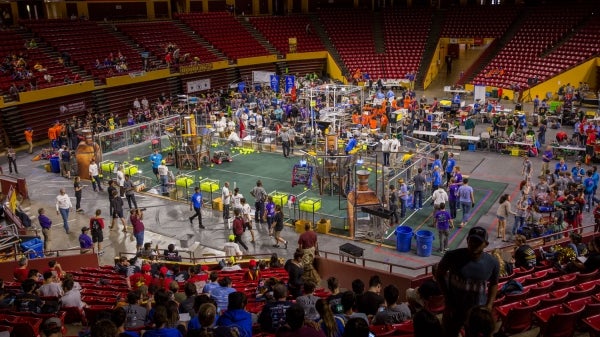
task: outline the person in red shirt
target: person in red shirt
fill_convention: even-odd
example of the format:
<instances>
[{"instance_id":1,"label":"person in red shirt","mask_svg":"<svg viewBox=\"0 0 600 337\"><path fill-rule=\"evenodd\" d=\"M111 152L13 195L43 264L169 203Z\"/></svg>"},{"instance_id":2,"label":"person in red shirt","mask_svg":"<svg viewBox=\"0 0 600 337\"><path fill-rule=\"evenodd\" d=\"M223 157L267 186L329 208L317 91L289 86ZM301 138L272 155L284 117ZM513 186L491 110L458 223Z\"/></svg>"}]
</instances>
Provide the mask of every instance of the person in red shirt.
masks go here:
<instances>
[{"instance_id":1,"label":"person in red shirt","mask_svg":"<svg viewBox=\"0 0 600 337\"><path fill-rule=\"evenodd\" d=\"M261 276L259 271L257 267L257 261L253 259L249 261L248 265L248 269L245 273L244 275L244 279L248 281L255 281L259 280Z\"/></svg>"},{"instance_id":2,"label":"person in red shirt","mask_svg":"<svg viewBox=\"0 0 600 337\"><path fill-rule=\"evenodd\" d=\"M28 259L24 257L18 261L19 266L15 268L13 273L14 279L18 282L22 282L28 278L29 271L27 267L28 267Z\"/></svg>"},{"instance_id":3,"label":"person in red shirt","mask_svg":"<svg viewBox=\"0 0 600 337\"><path fill-rule=\"evenodd\" d=\"M129 278L130 285L132 289L132 290L136 290L143 285L148 286L152 283L152 275L150 274L151 268L152 267L148 264L144 264L141 269L141 272L139 272L132 274Z\"/></svg>"},{"instance_id":4,"label":"person in red shirt","mask_svg":"<svg viewBox=\"0 0 600 337\"><path fill-rule=\"evenodd\" d=\"M170 290L170 285L173 280L171 277L167 277L168 269L167 267L163 266L162 266L159 271L159 277L153 279L152 284L158 287L166 290Z\"/></svg>"},{"instance_id":5,"label":"person in red shirt","mask_svg":"<svg viewBox=\"0 0 600 337\"><path fill-rule=\"evenodd\" d=\"M303 257L304 275L308 275L312 280L319 284L320 278L313 266L314 258L318 252L318 247L317 234L312 229L310 224L305 224L305 232L300 235L298 241L298 247L303 253Z\"/></svg>"}]
</instances>

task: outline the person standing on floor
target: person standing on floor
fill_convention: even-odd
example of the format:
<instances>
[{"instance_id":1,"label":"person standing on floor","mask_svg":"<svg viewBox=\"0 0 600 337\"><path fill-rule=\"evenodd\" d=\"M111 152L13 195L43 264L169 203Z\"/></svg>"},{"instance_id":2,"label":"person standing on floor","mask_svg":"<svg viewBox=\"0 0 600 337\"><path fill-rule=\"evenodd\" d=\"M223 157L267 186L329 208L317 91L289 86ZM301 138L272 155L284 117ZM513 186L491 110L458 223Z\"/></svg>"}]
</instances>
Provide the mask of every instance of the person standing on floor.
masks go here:
<instances>
[{"instance_id":1,"label":"person standing on floor","mask_svg":"<svg viewBox=\"0 0 600 337\"><path fill-rule=\"evenodd\" d=\"M158 180L160 181L160 176L158 171L158 167L161 165L162 159L162 154L160 154L158 149L155 149L153 154L151 155L150 155L149 159L152 164L152 168L153 172Z\"/></svg>"},{"instance_id":2,"label":"person standing on floor","mask_svg":"<svg viewBox=\"0 0 600 337\"><path fill-rule=\"evenodd\" d=\"M423 205L423 193L426 183L426 179L422 168L418 168L417 175L413 179L414 186L413 197L413 209L418 210L422 209Z\"/></svg>"},{"instance_id":3,"label":"person standing on floor","mask_svg":"<svg viewBox=\"0 0 600 337\"><path fill-rule=\"evenodd\" d=\"M442 321L446 337L456 337L466 321L469 310L473 307L484 305L491 311L498 290L499 262L491 255L483 251L489 245L487 232L484 228L477 226L470 230L467 237L467 247L453 250L446 253L438 264L438 268L434 276L445 298L445 306Z\"/></svg>"},{"instance_id":4,"label":"person standing on floor","mask_svg":"<svg viewBox=\"0 0 600 337\"><path fill-rule=\"evenodd\" d=\"M129 209L132 209L132 205L133 203L133 208L137 209L138 207L135 195L135 186L129 174L125 174L125 181L123 187L125 191L125 196L127 200Z\"/></svg>"},{"instance_id":5,"label":"person standing on floor","mask_svg":"<svg viewBox=\"0 0 600 337\"><path fill-rule=\"evenodd\" d=\"M440 245L439 252L443 253L444 252L448 251L448 245L449 229L454 228L452 216L446 211L445 207L445 203L441 203L438 210L435 213L434 218L435 226L437 227L439 235Z\"/></svg>"},{"instance_id":6,"label":"person standing on floor","mask_svg":"<svg viewBox=\"0 0 600 337\"><path fill-rule=\"evenodd\" d=\"M390 185L389 188L388 204L388 208L391 214L390 220L390 224L391 226L395 225L399 223L398 210L398 202L399 204L398 197L398 192L395 187L394 185Z\"/></svg>"},{"instance_id":7,"label":"person standing on floor","mask_svg":"<svg viewBox=\"0 0 600 337\"><path fill-rule=\"evenodd\" d=\"M167 166L166 165L166 161L162 160L160 164L157 168L157 170L161 185L161 194L164 196L168 194L169 170Z\"/></svg>"},{"instance_id":8,"label":"person standing on floor","mask_svg":"<svg viewBox=\"0 0 600 337\"><path fill-rule=\"evenodd\" d=\"M312 230L310 223L306 223L304 228L305 232L300 235L298 239L298 249L302 250L303 254L302 262L304 267L304 275L306 280L312 280L316 284L320 284L321 279L313 264L315 256L317 256L319 250L318 247L318 237L316 232Z\"/></svg>"},{"instance_id":9,"label":"person standing on floor","mask_svg":"<svg viewBox=\"0 0 600 337\"><path fill-rule=\"evenodd\" d=\"M244 219L244 227L248 229L251 235L251 243L255 243L255 235L253 230L251 214L251 208L250 206L247 202L245 198L241 198L240 202L242 206L241 209L242 218Z\"/></svg>"},{"instance_id":10,"label":"person standing on floor","mask_svg":"<svg viewBox=\"0 0 600 337\"><path fill-rule=\"evenodd\" d=\"M90 218L89 227L91 232L92 242L97 244L97 251L99 255L105 254L102 249L103 235L103 230L105 226L104 220L101 216L101 210L97 209L94 216Z\"/></svg>"},{"instance_id":11,"label":"person standing on floor","mask_svg":"<svg viewBox=\"0 0 600 337\"><path fill-rule=\"evenodd\" d=\"M223 220L225 224L228 224L230 216L230 208L232 196L232 194L229 188L229 182L225 182L222 191L221 199L223 204Z\"/></svg>"},{"instance_id":12,"label":"person standing on floor","mask_svg":"<svg viewBox=\"0 0 600 337\"><path fill-rule=\"evenodd\" d=\"M39 208L38 211L38 220L41 227L44 240L44 251L48 251L51 234L52 221L45 215L45 211L44 208Z\"/></svg>"},{"instance_id":13,"label":"person standing on floor","mask_svg":"<svg viewBox=\"0 0 600 337\"><path fill-rule=\"evenodd\" d=\"M497 210L498 227L497 228L497 238L501 238L503 242L507 242L506 237L506 225L509 215L516 215L516 213L511 210L510 196L507 194L503 194L499 200L499 206Z\"/></svg>"},{"instance_id":14,"label":"person standing on floor","mask_svg":"<svg viewBox=\"0 0 600 337\"><path fill-rule=\"evenodd\" d=\"M449 198L447 193L444 189L442 185L438 185L438 188L433 192L432 197L433 204L434 208L432 215L434 216L434 224L430 227L435 227L435 216L438 210L441 209L441 205L443 204L445 205L449 203Z\"/></svg>"},{"instance_id":15,"label":"person standing on floor","mask_svg":"<svg viewBox=\"0 0 600 337\"><path fill-rule=\"evenodd\" d=\"M463 211L461 225L458 227L463 228L469 219L471 210L475 206L474 193L473 188L468 185L469 178L464 178L463 183L458 189L457 194L458 192L458 201L460 202L462 213Z\"/></svg>"},{"instance_id":16,"label":"person standing on floor","mask_svg":"<svg viewBox=\"0 0 600 337\"><path fill-rule=\"evenodd\" d=\"M12 175L13 171L13 167L16 174L20 174L18 172L16 161L16 152L12 146L13 145L9 145L7 148L7 157L8 161L9 171Z\"/></svg>"},{"instance_id":17,"label":"person standing on floor","mask_svg":"<svg viewBox=\"0 0 600 337\"><path fill-rule=\"evenodd\" d=\"M391 144L391 140L389 139L389 135L385 134L383 138L383 139L380 140L382 153L383 153L383 166L390 166L390 158Z\"/></svg>"},{"instance_id":18,"label":"person standing on floor","mask_svg":"<svg viewBox=\"0 0 600 337\"><path fill-rule=\"evenodd\" d=\"M81 233L79 237L80 249L80 254L86 254L91 252L93 248L93 243L92 238L88 235L89 227L85 226L81 228Z\"/></svg>"},{"instance_id":19,"label":"person standing on floor","mask_svg":"<svg viewBox=\"0 0 600 337\"><path fill-rule=\"evenodd\" d=\"M63 220L63 226L67 234L71 233L69 230L68 219L70 210L73 208L71 201L69 197L65 192L64 188L61 188L56 198L56 207L57 215L60 214Z\"/></svg>"},{"instance_id":20,"label":"person standing on floor","mask_svg":"<svg viewBox=\"0 0 600 337\"><path fill-rule=\"evenodd\" d=\"M30 127L28 127L24 132L24 136L27 143L29 147L28 152L30 154L32 154L33 146L33 129Z\"/></svg>"},{"instance_id":21,"label":"person standing on floor","mask_svg":"<svg viewBox=\"0 0 600 337\"><path fill-rule=\"evenodd\" d=\"M239 192L239 187L236 187L234 190L233 194L231 197L231 202L233 209L233 210L238 209L241 211L242 207L241 200L243 197L244 196L240 193Z\"/></svg>"},{"instance_id":22,"label":"person standing on floor","mask_svg":"<svg viewBox=\"0 0 600 337\"><path fill-rule=\"evenodd\" d=\"M446 182L447 188L450 184L450 181L453 175L455 164L456 166L456 161L452 152L448 152L448 158L445 170L446 176Z\"/></svg>"},{"instance_id":23,"label":"person standing on floor","mask_svg":"<svg viewBox=\"0 0 600 337\"><path fill-rule=\"evenodd\" d=\"M251 196L255 197L255 223L259 224L263 224L264 208L264 204L267 199L267 194L264 188L261 180L257 180L256 185L250 192Z\"/></svg>"},{"instance_id":24,"label":"person standing on floor","mask_svg":"<svg viewBox=\"0 0 600 337\"><path fill-rule=\"evenodd\" d=\"M241 215L241 213L239 209L234 209L234 218L232 226L233 232L235 236L235 242L242 246L246 251L248 251L248 247L247 246L244 242L242 238L242 236L244 232L244 220Z\"/></svg>"},{"instance_id":25,"label":"person standing on floor","mask_svg":"<svg viewBox=\"0 0 600 337\"><path fill-rule=\"evenodd\" d=\"M448 193L447 191L448 197L449 211L452 219L455 219L457 214L458 200L458 190L461 185L461 184L455 182L455 178L453 176L450 180L448 188Z\"/></svg>"},{"instance_id":26,"label":"person standing on floor","mask_svg":"<svg viewBox=\"0 0 600 337\"><path fill-rule=\"evenodd\" d=\"M68 179L70 179L71 169L71 153L69 149L67 149L66 145L63 145L60 154L61 174L62 176Z\"/></svg>"},{"instance_id":27,"label":"person standing on floor","mask_svg":"<svg viewBox=\"0 0 600 337\"><path fill-rule=\"evenodd\" d=\"M111 179L110 181L109 179L107 191L109 203L109 213L111 217L113 213L112 203L113 197L113 192L117 191L114 180Z\"/></svg>"},{"instance_id":28,"label":"person standing on floor","mask_svg":"<svg viewBox=\"0 0 600 337\"><path fill-rule=\"evenodd\" d=\"M114 228L116 220L119 219L123 225L123 232L126 233L127 229L126 224L123 213L123 206L124 204L122 199L119 195L119 192L115 189L112 193L113 197L111 201L112 217L110 229Z\"/></svg>"},{"instance_id":29,"label":"person standing on floor","mask_svg":"<svg viewBox=\"0 0 600 337\"><path fill-rule=\"evenodd\" d=\"M75 176L73 184L74 184L74 191L76 199L76 207L75 205L76 212L83 212L83 208L82 210L81 207L82 191L84 186L81 185L81 180L79 176Z\"/></svg>"},{"instance_id":30,"label":"person standing on floor","mask_svg":"<svg viewBox=\"0 0 600 337\"><path fill-rule=\"evenodd\" d=\"M287 249L288 245L288 241L284 240L281 236L281 231L283 230L284 226L283 218L284 216L280 205L276 205L275 207L275 211L274 220L275 225L273 229L274 231L273 235L276 241L276 244L272 247L279 248L280 246L279 244L280 242L284 244L285 249Z\"/></svg>"},{"instance_id":31,"label":"person standing on floor","mask_svg":"<svg viewBox=\"0 0 600 337\"><path fill-rule=\"evenodd\" d=\"M125 195L125 190L124 186L125 182L125 175L123 171L123 166L121 165L120 164L117 170L117 184L119 187L119 196L122 197Z\"/></svg>"},{"instance_id":32,"label":"person standing on floor","mask_svg":"<svg viewBox=\"0 0 600 337\"><path fill-rule=\"evenodd\" d=\"M290 138L287 127L283 127L280 134L282 145L283 156L287 158L289 156L290 152Z\"/></svg>"},{"instance_id":33,"label":"person standing on floor","mask_svg":"<svg viewBox=\"0 0 600 337\"><path fill-rule=\"evenodd\" d=\"M190 224L193 224L193 219L197 217L198 217L199 227L201 229L205 229L205 227L202 223L202 214L201 212L203 204L203 196L201 191L199 187L195 187L194 189L195 193L191 196L190 203L190 210L194 210L195 214L190 217L189 218Z\"/></svg>"},{"instance_id":34,"label":"person standing on floor","mask_svg":"<svg viewBox=\"0 0 600 337\"><path fill-rule=\"evenodd\" d=\"M143 211L139 209L131 209L130 212L130 221L132 228L133 234L136 240L136 249L138 252L141 251L144 243L144 237L145 227L143 223Z\"/></svg>"},{"instance_id":35,"label":"person standing on floor","mask_svg":"<svg viewBox=\"0 0 600 337\"><path fill-rule=\"evenodd\" d=\"M97 192L97 187L99 191L103 191L100 178L99 175L99 169L97 164L94 158L92 158L90 162L90 164L88 170L89 175L92 182L92 185L94 192Z\"/></svg>"},{"instance_id":36,"label":"person standing on floor","mask_svg":"<svg viewBox=\"0 0 600 337\"><path fill-rule=\"evenodd\" d=\"M399 195L400 209L400 218L404 218L406 215L406 209L409 196L408 187L405 182L403 178L398 179L399 186L398 195Z\"/></svg>"},{"instance_id":37,"label":"person standing on floor","mask_svg":"<svg viewBox=\"0 0 600 337\"><path fill-rule=\"evenodd\" d=\"M273 228L274 218L276 213L275 206L272 196L267 196L267 201L265 205L265 213L266 221L269 233L269 235L273 235Z\"/></svg>"}]
</instances>

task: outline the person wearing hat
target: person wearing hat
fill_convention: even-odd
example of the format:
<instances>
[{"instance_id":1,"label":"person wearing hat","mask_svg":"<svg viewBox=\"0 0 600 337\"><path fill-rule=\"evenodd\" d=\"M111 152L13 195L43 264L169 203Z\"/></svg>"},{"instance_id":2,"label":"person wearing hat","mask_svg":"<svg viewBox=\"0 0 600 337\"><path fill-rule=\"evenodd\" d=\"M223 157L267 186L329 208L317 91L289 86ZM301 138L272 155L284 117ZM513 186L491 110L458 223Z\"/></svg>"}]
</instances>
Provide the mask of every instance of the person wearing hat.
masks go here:
<instances>
[{"instance_id":1,"label":"person wearing hat","mask_svg":"<svg viewBox=\"0 0 600 337\"><path fill-rule=\"evenodd\" d=\"M62 323L59 317L52 317L50 318L49 318L42 324L41 329L42 332L45 337L61 337L62 335Z\"/></svg>"},{"instance_id":2,"label":"person wearing hat","mask_svg":"<svg viewBox=\"0 0 600 337\"><path fill-rule=\"evenodd\" d=\"M165 160L161 160L160 164L157 169L159 178L161 185L161 193L163 196L168 193L168 182L169 170L167 166L166 167L166 162Z\"/></svg>"},{"instance_id":3,"label":"person wearing hat","mask_svg":"<svg viewBox=\"0 0 600 337\"><path fill-rule=\"evenodd\" d=\"M456 337L466 321L467 314L472 307L479 306L486 306L490 312L498 290L499 263L493 256L483 251L489 245L487 229L477 226L470 229L467 238L467 247L455 249L446 253L438 264L438 268L434 276L440 287L445 297L445 306L442 323L447 336Z\"/></svg>"},{"instance_id":4,"label":"person wearing hat","mask_svg":"<svg viewBox=\"0 0 600 337\"><path fill-rule=\"evenodd\" d=\"M248 269L245 273L244 275L244 279L248 281L255 281L259 280L261 276L259 270L257 266L257 261L253 259L248 262Z\"/></svg>"},{"instance_id":5,"label":"person wearing hat","mask_svg":"<svg viewBox=\"0 0 600 337\"><path fill-rule=\"evenodd\" d=\"M91 237L89 235L89 226L85 226L81 228L81 233L79 237L80 249L80 253L83 254L88 253L92 250L93 246L93 242Z\"/></svg>"},{"instance_id":6,"label":"person wearing hat","mask_svg":"<svg viewBox=\"0 0 600 337\"><path fill-rule=\"evenodd\" d=\"M33 145L33 129L30 127L28 127L24 132L24 136L26 141L29 146L28 153L30 154L32 153Z\"/></svg>"},{"instance_id":7,"label":"person wearing hat","mask_svg":"<svg viewBox=\"0 0 600 337\"><path fill-rule=\"evenodd\" d=\"M223 250L228 258L234 256L232 257L237 257L241 258L243 254L239 246L235 241L236 237L234 234L230 234L228 238L228 243L227 241L224 245Z\"/></svg>"}]
</instances>

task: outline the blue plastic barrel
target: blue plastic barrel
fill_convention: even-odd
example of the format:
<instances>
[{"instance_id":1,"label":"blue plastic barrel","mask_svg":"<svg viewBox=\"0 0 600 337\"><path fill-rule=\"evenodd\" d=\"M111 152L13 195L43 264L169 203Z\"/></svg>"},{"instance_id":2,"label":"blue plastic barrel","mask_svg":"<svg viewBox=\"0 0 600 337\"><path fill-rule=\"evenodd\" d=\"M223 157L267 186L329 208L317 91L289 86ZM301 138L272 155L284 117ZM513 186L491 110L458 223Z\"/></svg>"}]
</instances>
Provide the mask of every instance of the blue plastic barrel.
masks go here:
<instances>
[{"instance_id":1,"label":"blue plastic barrel","mask_svg":"<svg viewBox=\"0 0 600 337\"><path fill-rule=\"evenodd\" d=\"M51 170L54 173L60 173L60 159L58 156L54 156L50 158Z\"/></svg>"},{"instance_id":2,"label":"blue plastic barrel","mask_svg":"<svg viewBox=\"0 0 600 337\"><path fill-rule=\"evenodd\" d=\"M411 243L413 234L412 229L411 227L407 226L398 226L395 231L397 244L396 249L400 252L409 252L411 248Z\"/></svg>"},{"instance_id":3,"label":"blue plastic barrel","mask_svg":"<svg viewBox=\"0 0 600 337\"><path fill-rule=\"evenodd\" d=\"M434 234L428 230L420 230L415 233L417 248L417 255L423 257L427 257L431 255L432 250L432 246L434 238Z\"/></svg>"}]
</instances>

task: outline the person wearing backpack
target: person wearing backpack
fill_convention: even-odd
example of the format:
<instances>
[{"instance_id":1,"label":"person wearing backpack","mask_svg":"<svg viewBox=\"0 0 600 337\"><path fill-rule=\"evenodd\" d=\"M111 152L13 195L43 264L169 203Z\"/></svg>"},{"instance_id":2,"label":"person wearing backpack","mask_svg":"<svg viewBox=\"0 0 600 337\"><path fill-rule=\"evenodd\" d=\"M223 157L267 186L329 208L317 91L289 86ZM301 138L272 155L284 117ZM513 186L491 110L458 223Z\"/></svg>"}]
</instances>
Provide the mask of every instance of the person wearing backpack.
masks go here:
<instances>
[{"instance_id":1,"label":"person wearing backpack","mask_svg":"<svg viewBox=\"0 0 600 337\"><path fill-rule=\"evenodd\" d=\"M234 209L234 218L232 227L233 231L233 233L235 236L235 242L242 246L246 251L248 251L248 247L247 246L243 241L242 236L244 232L244 220L241 215L240 209Z\"/></svg>"},{"instance_id":2,"label":"person wearing backpack","mask_svg":"<svg viewBox=\"0 0 600 337\"><path fill-rule=\"evenodd\" d=\"M97 251L100 256L105 252L101 248L103 240L103 230L105 226L104 220L101 216L101 210L97 209L95 212L95 216L91 217L89 223L92 238L92 242L97 244Z\"/></svg>"}]
</instances>

